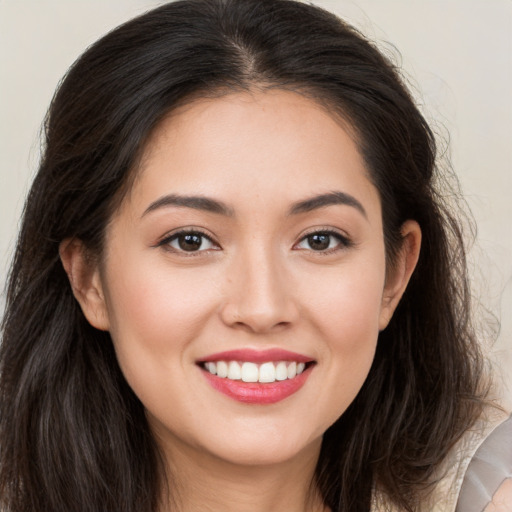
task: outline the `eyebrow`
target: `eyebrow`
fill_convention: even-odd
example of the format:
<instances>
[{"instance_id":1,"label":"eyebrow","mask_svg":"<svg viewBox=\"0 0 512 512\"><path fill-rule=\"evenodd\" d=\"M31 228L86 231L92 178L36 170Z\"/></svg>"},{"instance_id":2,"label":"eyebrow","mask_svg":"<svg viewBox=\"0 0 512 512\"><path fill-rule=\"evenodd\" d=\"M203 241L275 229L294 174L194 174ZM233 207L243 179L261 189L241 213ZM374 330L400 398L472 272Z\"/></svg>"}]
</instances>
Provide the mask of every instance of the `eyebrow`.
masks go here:
<instances>
[{"instance_id":1,"label":"eyebrow","mask_svg":"<svg viewBox=\"0 0 512 512\"><path fill-rule=\"evenodd\" d=\"M223 202L202 196L186 196L174 194L170 194L162 197L153 202L149 206L144 212L142 216L143 217L149 213L158 209L173 206L190 208L209 212L226 216L233 217L235 212Z\"/></svg>"},{"instance_id":2,"label":"eyebrow","mask_svg":"<svg viewBox=\"0 0 512 512\"><path fill-rule=\"evenodd\" d=\"M142 215L142 217L155 210L172 206L190 208L230 217L234 217L234 210L223 202L203 196L187 196L175 194L170 194L162 197L151 203ZM363 206L356 198L349 194L338 191L334 191L328 193L322 194L294 203L289 211L289 215L295 215L312 211L321 208L333 205L347 205L355 208L367 219L367 213Z\"/></svg>"},{"instance_id":3,"label":"eyebrow","mask_svg":"<svg viewBox=\"0 0 512 512\"><path fill-rule=\"evenodd\" d=\"M367 219L367 213L363 206L356 198L349 194L339 191L335 191L318 195L295 203L290 210L289 214L294 215L309 212L321 208L333 205L345 205L353 207L356 209Z\"/></svg>"}]
</instances>

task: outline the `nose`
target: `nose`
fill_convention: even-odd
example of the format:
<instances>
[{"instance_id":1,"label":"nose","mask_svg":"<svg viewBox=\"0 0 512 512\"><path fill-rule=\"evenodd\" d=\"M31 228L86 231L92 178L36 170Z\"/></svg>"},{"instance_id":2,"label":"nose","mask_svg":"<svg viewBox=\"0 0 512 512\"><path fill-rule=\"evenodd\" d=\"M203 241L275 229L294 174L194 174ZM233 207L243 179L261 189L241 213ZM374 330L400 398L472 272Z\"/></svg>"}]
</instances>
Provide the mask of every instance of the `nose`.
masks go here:
<instances>
[{"instance_id":1,"label":"nose","mask_svg":"<svg viewBox=\"0 0 512 512\"><path fill-rule=\"evenodd\" d=\"M293 284L288 277L286 266L277 255L272 254L270 250L260 250L256 252L241 254L230 267L226 285L227 289L226 298L221 309L221 317L223 322L230 327L239 329L258 334L269 333L279 331L294 324L299 317L299 311L293 293Z\"/></svg>"}]
</instances>

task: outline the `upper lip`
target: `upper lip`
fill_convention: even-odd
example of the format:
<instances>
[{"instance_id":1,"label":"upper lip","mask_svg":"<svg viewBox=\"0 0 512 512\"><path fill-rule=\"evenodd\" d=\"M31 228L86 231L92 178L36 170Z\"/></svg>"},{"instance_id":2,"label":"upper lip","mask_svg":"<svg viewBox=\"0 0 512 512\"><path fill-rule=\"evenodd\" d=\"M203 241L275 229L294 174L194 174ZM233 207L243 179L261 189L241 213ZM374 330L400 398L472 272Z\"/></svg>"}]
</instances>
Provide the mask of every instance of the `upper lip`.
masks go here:
<instances>
[{"instance_id":1,"label":"upper lip","mask_svg":"<svg viewBox=\"0 0 512 512\"><path fill-rule=\"evenodd\" d=\"M219 352L207 356L200 359L198 362L234 361L261 363L275 361L291 361L308 363L315 360L314 359L306 355L277 348L260 350L252 349L237 349Z\"/></svg>"}]
</instances>

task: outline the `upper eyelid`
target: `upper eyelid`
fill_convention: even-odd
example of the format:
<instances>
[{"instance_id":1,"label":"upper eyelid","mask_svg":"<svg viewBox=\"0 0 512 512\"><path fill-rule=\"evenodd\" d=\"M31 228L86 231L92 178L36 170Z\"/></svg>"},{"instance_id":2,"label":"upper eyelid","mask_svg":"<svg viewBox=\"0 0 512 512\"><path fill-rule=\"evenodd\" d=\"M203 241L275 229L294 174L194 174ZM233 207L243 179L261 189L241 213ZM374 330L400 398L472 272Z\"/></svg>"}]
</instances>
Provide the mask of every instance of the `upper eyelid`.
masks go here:
<instances>
[{"instance_id":1,"label":"upper eyelid","mask_svg":"<svg viewBox=\"0 0 512 512\"><path fill-rule=\"evenodd\" d=\"M155 246L161 246L166 244L173 239L180 235L195 234L199 234L205 237L215 245L220 246L220 245L212 235L206 232L202 229L197 227L192 227L188 228L180 228L176 230L169 232L159 239Z\"/></svg>"},{"instance_id":2,"label":"upper eyelid","mask_svg":"<svg viewBox=\"0 0 512 512\"><path fill-rule=\"evenodd\" d=\"M299 238L299 241L309 236L320 233L327 234L339 237L344 240L351 241L351 237L346 233L342 231L335 228L329 227L315 227L302 233Z\"/></svg>"},{"instance_id":3,"label":"upper eyelid","mask_svg":"<svg viewBox=\"0 0 512 512\"><path fill-rule=\"evenodd\" d=\"M193 226L189 227L183 228L178 228L169 232L160 238L154 246L161 246L166 244L171 240L180 235L197 233L206 238L219 247L221 246L214 236L204 230L203 228ZM320 233L332 235L338 238L347 245L353 245L354 243L351 237L342 231L332 227L328 227L316 226L318 227L311 228L302 233L294 244L294 246L301 242L309 236Z\"/></svg>"},{"instance_id":4,"label":"upper eyelid","mask_svg":"<svg viewBox=\"0 0 512 512\"><path fill-rule=\"evenodd\" d=\"M301 243L310 236L317 234L326 234L335 237L339 240L340 245L345 249L353 247L355 244L351 237L333 228L315 228L310 231L303 234L300 237L293 247L295 247ZM333 248L326 251L312 251L321 254L325 254L328 252L337 250Z\"/></svg>"}]
</instances>

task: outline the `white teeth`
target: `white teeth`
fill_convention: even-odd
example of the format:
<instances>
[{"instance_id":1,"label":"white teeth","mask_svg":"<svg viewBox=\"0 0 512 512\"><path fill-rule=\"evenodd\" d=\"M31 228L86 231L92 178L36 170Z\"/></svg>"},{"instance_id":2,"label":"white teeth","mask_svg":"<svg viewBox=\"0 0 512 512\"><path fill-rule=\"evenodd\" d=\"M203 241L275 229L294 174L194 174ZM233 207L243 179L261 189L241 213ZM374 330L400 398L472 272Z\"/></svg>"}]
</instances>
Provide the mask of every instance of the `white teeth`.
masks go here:
<instances>
[{"instance_id":1,"label":"white teeth","mask_svg":"<svg viewBox=\"0 0 512 512\"><path fill-rule=\"evenodd\" d=\"M291 379L295 377L297 372L296 373L297 366L296 362L291 362L293 363L290 363L287 369L287 375L288 379Z\"/></svg>"},{"instance_id":2,"label":"white teeth","mask_svg":"<svg viewBox=\"0 0 512 512\"><path fill-rule=\"evenodd\" d=\"M231 379L232 380L240 380L242 377L242 373L240 365L235 361L230 361L228 367L228 371L227 378Z\"/></svg>"},{"instance_id":3,"label":"white teeth","mask_svg":"<svg viewBox=\"0 0 512 512\"><path fill-rule=\"evenodd\" d=\"M276 367L276 380L281 381L286 380L287 378L287 367L285 362L279 362Z\"/></svg>"},{"instance_id":4,"label":"white teeth","mask_svg":"<svg viewBox=\"0 0 512 512\"><path fill-rule=\"evenodd\" d=\"M218 361L217 364L217 376L224 378L227 377L228 373L228 366L226 362L222 361Z\"/></svg>"},{"instance_id":5,"label":"white teeth","mask_svg":"<svg viewBox=\"0 0 512 512\"><path fill-rule=\"evenodd\" d=\"M276 381L276 368L272 362L268 362L261 365L259 369L259 382L266 383L270 383Z\"/></svg>"},{"instance_id":6,"label":"white teeth","mask_svg":"<svg viewBox=\"0 0 512 512\"><path fill-rule=\"evenodd\" d=\"M258 368L257 364L249 362L244 362L241 369L241 375L242 381L247 382L258 382L259 374Z\"/></svg>"},{"instance_id":7,"label":"white teeth","mask_svg":"<svg viewBox=\"0 0 512 512\"><path fill-rule=\"evenodd\" d=\"M289 362L282 361L278 362L266 362L259 365L252 362L246 362L240 363L236 361L226 361L210 362L203 363L203 366L208 372L221 378L227 378L231 380L241 380L245 382L251 382L270 383L294 378L305 370L305 363Z\"/></svg>"}]
</instances>

